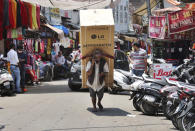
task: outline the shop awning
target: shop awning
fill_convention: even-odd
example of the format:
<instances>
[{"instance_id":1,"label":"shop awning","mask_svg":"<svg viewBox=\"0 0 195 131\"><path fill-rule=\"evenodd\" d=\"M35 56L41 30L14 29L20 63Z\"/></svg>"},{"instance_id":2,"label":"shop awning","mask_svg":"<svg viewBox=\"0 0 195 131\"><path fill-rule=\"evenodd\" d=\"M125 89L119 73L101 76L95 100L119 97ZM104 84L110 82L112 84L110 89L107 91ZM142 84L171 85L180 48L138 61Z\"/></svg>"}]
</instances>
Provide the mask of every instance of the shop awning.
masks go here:
<instances>
[{"instance_id":1,"label":"shop awning","mask_svg":"<svg viewBox=\"0 0 195 131\"><path fill-rule=\"evenodd\" d=\"M52 30L58 34L60 40L61 39L64 37L64 33L63 30L61 30L52 26L48 24L44 24L44 25Z\"/></svg>"},{"instance_id":2,"label":"shop awning","mask_svg":"<svg viewBox=\"0 0 195 131\"><path fill-rule=\"evenodd\" d=\"M23 1L31 3L34 3L40 5L44 7L49 7L58 8L66 10L71 10L76 9L80 10L81 9L101 9L109 6L111 2L111 0L98 0L98 1L96 0L92 1L94 0L87 1L89 0L21 0Z\"/></svg>"},{"instance_id":3,"label":"shop awning","mask_svg":"<svg viewBox=\"0 0 195 131\"><path fill-rule=\"evenodd\" d=\"M143 5L134 12L134 15L142 16L147 13L147 4L146 1ZM156 7L156 6L159 2L159 0L150 0L150 5L152 10L154 7Z\"/></svg>"},{"instance_id":4,"label":"shop awning","mask_svg":"<svg viewBox=\"0 0 195 131\"><path fill-rule=\"evenodd\" d=\"M135 37L124 36L124 37L126 41L135 42L137 41L137 38Z\"/></svg>"},{"instance_id":5,"label":"shop awning","mask_svg":"<svg viewBox=\"0 0 195 131\"><path fill-rule=\"evenodd\" d=\"M169 7L171 8L166 8L152 11L152 15L153 14L157 16L161 16L165 15L165 13L178 11L183 9L179 8L180 7Z\"/></svg>"},{"instance_id":6,"label":"shop awning","mask_svg":"<svg viewBox=\"0 0 195 131\"><path fill-rule=\"evenodd\" d=\"M63 30L63 31L67 36L69 34L69 30L65 27L61 25L54 25L52 26L58 29Z\"/></svg>"},{"instance_id":7,"label":"shop awning","mask_svg":"<svg viewBox=\"0 0 195 131\"><path fill-rule=\"evenodd\" d=\"M175 0L165 0L168 2L174 5L179 5L181 3Z\"/></svg>"}]
</instances>

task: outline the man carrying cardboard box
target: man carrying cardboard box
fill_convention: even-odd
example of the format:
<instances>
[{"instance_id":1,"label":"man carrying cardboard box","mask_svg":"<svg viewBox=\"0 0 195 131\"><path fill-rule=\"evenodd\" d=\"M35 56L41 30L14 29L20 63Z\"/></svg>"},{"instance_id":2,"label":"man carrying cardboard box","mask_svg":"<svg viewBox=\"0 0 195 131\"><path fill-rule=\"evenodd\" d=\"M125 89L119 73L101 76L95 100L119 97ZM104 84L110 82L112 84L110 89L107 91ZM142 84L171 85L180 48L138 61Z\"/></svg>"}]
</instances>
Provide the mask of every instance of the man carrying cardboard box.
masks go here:
<instances>
[{"instance_id":1,"label":"man carrying cardboard box","mask_svg":"<svg viewBox=\"0 0 195 131\"><path fill-rule=\"evenodd\" d=\"M88 61L86 68L87 75L88 77L87 81L87 85L89 88L90 95L92 100L93 108L92 112L97 112L96 103L96 95L98 98L98 102L97 104L101 112L102 109L103 111L103 105L102 107L101 101L103 97L104 93L105 79L105 77L109 71L107 62L106 61L102 56L102 51L98 49L97 49L93 52L92 57L92 59Z\"/></svg>"}]
</instances>

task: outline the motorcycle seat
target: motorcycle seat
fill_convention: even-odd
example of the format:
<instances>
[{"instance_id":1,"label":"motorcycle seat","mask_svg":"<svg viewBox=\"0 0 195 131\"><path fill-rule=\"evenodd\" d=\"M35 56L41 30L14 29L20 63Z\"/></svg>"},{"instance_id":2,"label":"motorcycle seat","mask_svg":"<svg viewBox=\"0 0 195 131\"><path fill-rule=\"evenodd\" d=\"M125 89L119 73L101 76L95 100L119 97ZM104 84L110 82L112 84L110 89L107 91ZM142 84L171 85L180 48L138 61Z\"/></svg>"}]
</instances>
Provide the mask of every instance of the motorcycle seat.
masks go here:
<instances>
[{"instance_id":1,"label":"motorcycle seat","mask_svg":"<svg viewBox=\"0 0 195 131\"><path fill-rule=\"evenodd\" d=\"M155 79L151 78L146 78L148 77L143 76L144 81L147 82L155 83L163 86L168 85L168 83L166 81L162 80Z\"/></svg>"},{"instance_id":2,"label":"motorcycle seat","mask_svg":"<svg viewBox=\"0 0 195 131\"><path fill-rule=\"evenodd\" d=\"M189 96L195 96L195 91L182 91Z\"/></svg>"}]
</instances>

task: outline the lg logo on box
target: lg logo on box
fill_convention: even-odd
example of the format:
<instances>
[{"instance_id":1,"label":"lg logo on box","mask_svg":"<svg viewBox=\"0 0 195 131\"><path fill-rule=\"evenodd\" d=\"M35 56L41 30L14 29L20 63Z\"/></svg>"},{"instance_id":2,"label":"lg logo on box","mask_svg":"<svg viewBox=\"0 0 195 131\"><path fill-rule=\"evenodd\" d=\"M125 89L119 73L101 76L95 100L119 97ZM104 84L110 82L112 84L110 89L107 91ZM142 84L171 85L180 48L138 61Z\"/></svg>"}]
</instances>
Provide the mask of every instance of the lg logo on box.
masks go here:
<instances>
[{"instance_id":1,"label":"lg logo on box","mask_svg":"<svg viewBox=\"0 0 195 131\"><path fill-rule=\"evenodd\" d=\"M104 39L104 35L100 35L92 34L91 37L91 39L96 39L103 40Z\"/></svg>"}]
</instances>

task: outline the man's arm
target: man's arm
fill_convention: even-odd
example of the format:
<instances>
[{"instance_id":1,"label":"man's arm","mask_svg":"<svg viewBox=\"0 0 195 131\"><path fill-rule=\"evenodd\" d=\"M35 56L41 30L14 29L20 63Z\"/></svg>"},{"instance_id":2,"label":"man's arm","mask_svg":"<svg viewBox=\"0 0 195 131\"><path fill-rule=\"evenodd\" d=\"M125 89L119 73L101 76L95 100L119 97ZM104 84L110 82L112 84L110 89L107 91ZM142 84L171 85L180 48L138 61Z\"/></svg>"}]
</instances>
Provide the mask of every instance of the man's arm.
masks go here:
<instances>
[{"instance_id":1,"label":"man's arm","mask_svg":"<svg viewBox=\"0 0 195 131\"><path fill-rule=\"evenodd\" d=\"M128 58L131 64L132 63L133 65L133 58L132 60L133 54L131 53L128 57Z\"/></svg>"},{"instance_id":2,"label":"man's arm","mask_svg":"<svg viewBox=\"0 0 195 131\"><path fill-rule=\"evenodd\" d=\"M145 67L145 73L147 74L148 73L147 70L147 59L145 57L144 61Z\"/></svg>"},{"instance_id":3,"label":"man's arm","mask_svg":"<svg viewBox=\"0 0 195 131\"><path fill-rule=\"evenodd\" d=\"M95 60L93 58L91 64L92 65L89 65L89 62L87 66L89 66L91 66L87 68L89 68L87 72L87 75L90 76L92 74L93 68L95 64Z\"/></svg>"},{"instance_id":4,"label":"man's arm","mask_svg":"<svg viewBox=\"0 0 195 131\"><path fill-rule=\"evenodd\" d=\"M15 59L18 65L19 65L19 60L17 52L16 52L14 56L15 56Z\"/></svg>"},{"instance_id":5,"label":"man's arm","mask_svg":"<svg viewBox=\"0 0 195 131\"><path fill-rule=\"evenodd\" d=\"M148 73L147 70L147 59L148 55L147 57L147 52L145 52L144 60L145 68L145 73L147 74Z\"/></svg>"},{"instance_id":6,"label":"man's arm","mask_svg":"<svg viewBox=\"0 0 195 131\"><path fill-rule=\"evenodd\" d=\"M104 68L104 72L102 72L100 73L100 77L104 77L108 74L109 70L108 63L105 63Z\"/></svg>"}]
</instances>

